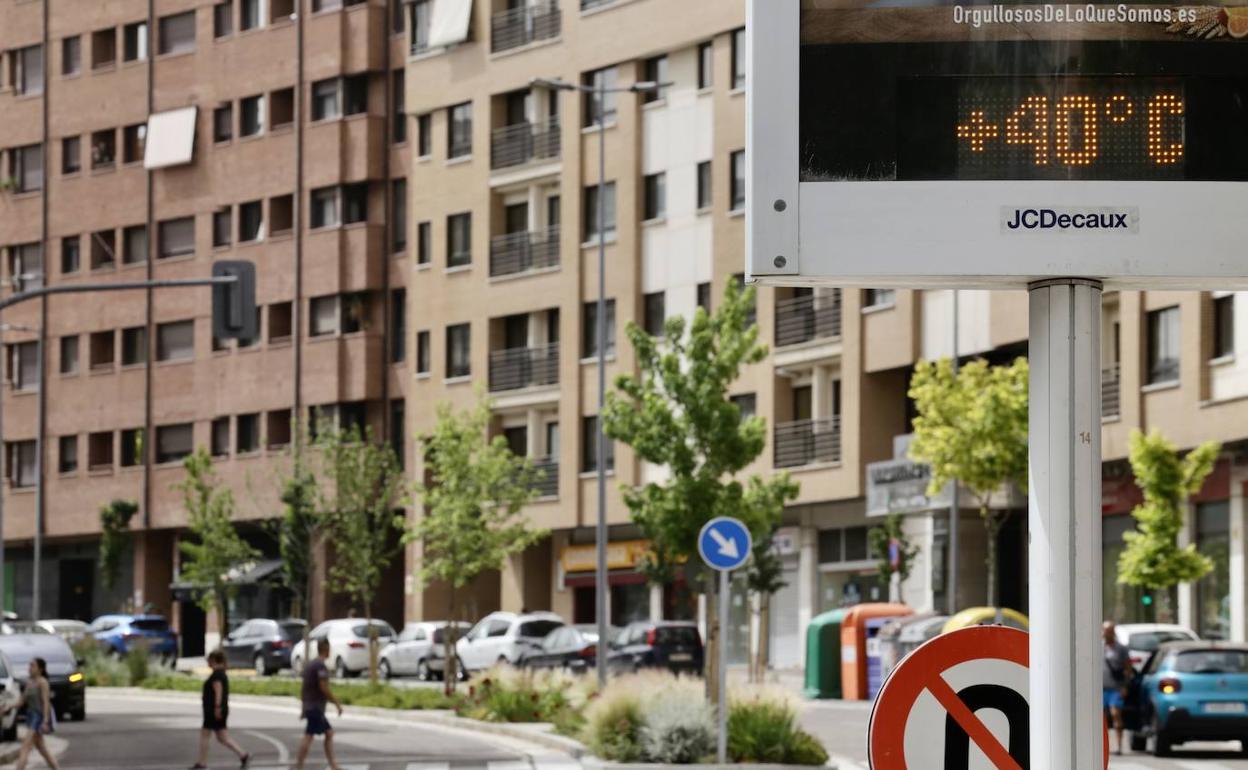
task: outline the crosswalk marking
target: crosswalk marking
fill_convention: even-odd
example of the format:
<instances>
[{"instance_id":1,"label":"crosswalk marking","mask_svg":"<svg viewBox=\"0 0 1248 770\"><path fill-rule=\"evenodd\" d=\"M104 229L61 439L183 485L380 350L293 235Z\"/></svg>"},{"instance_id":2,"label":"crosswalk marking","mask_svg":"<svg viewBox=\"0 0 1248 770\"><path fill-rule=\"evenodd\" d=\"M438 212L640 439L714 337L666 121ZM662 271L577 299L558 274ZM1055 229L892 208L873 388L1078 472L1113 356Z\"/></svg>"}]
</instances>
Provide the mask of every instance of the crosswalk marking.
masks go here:
<instances>
[{"instance_id":1,"label":"crosswalk marking","mask_svg":"<svg viewBox=\"0 0 1248 770\"><path fill-rule=\"evenodd\" d=\"M426 763L412 762L407 764L406 770L449 770L450 764L446 762L438 763Z\"/></svg>"},{"instance_id":2,"label":"crosswalk marking","mask_svg":"<svg viewBox=\"0 0 1248 770\"><path fill-rule=\"evenodd\" d=\"M1220 763L1204 761L1177 761L1173 764L1183 770L1232 770L1229 766Z\"/></svg>"},{"instance_id":3,"label":"crosswalk marking","mask_svg":"<svg viewBox=\"0 0 1248 770\"><path fill-rule=\"evenodd\" d=\"M1111 760L1110 766L1110 770L1152 770L1144 765L1133 762Z\"/></svg>"}]
</instances>

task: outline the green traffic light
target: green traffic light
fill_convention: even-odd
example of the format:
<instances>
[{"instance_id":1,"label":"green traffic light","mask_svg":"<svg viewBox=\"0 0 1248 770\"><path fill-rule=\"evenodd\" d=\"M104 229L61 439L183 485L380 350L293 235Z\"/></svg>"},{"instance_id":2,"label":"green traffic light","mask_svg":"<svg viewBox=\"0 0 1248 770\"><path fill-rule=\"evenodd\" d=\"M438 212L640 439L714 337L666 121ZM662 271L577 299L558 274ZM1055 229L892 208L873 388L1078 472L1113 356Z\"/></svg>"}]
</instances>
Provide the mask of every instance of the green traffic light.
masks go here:
<instances>
[{"instance_id":1,"label":"green traffic light","mask_svg":"<svg viewBox=\"0 0 1248 770\"><path fill-rule=\"evenodd\" d=\"M1142 598L1142 602L1144 606L1151 606L1153 602L1153 598L1150 594L1145 594Z\"/></svg>"}]
</instances>

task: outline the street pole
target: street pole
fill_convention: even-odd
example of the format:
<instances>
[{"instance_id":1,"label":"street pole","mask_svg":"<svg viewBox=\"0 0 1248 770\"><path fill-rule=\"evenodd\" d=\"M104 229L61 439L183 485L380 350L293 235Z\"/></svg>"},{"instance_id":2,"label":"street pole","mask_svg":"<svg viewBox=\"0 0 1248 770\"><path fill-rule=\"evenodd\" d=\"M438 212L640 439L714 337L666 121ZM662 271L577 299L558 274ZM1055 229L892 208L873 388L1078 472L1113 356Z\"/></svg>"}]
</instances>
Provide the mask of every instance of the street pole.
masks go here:
<instances>
[{"instance_id":1,"label":"street pole","mask_svg":"<svg viewBox=\"0 0 1248 770\"><path fill-rule=\"evenodd\" d=\"M947 613L952 616L959 611L957 594L958 584L958 565L960 504L959 497L959 482L956 478L951 481L951 491L948 530L949 552L948 560ZM952 371L956 379L959 367L959 290L952 289Z\"/></svg>"},{"instance_id":2,"label":"street pole","mask_svg":"<svg viewBox=\"0 0 1248 770\"><path fill-rule=\"evenodd\" d=\"M719 590L720 594L718 648L718 714L717 761L721 766L727 763L726 747L727 721L727 668L728 660L726 638L726 631L729 620L729 593L730 587L729 570L719 570Z\"/></svg>"},{"instance_id":3,"label":"street pole","mask_svg":"<svg viewBox=\"0 0 1248 770\"><path fill-rule=\"evenodd\" d=\"M605 687L607 678L607 645L608 641L607 590L608 586L606 500L606 443L605 420L606 362L606 250L606 214L605 111L606 77L600 73L596 90L597 106L596 112L599 155L598 162L599 172L597 201L598 239L598 291L596 315L597 325L597 373L598 377L597 464L596 581L596 616L598 636L596 651L596 668L599 688Z\"/></svg>"},{"instance_id":4,"label":"street pole","mask_svg":"<svg viewBox=\"0 0 1248 770\"><path fill-rule=\"evenodd\" d=\"M1101 283L1092 280L1059 278L1030 285L1029 547L1030 657L1030 770L1071 770L1103 766L1100 627L1102 622L1100 497L1101 491L1101 426L1100 355Z\"/></svg>"},{"instance_id":5,"label":"street pole","mask_svg":"<svg viewBox=\"0 0 1248 770\"><path fill-rule=\"evenodd\" d=\"M41 600L42 582L42 559L44 516L44 444L45 410L40 408L37 421L36 452L36 510L33 549L33 597L32 620L42 620L42 604ZM45 384L43 330L40 330L37 343L37 365L39 373L39 396L42 401Z\"/></svg>"},{"instance_id":6,"label":"street pole","mask_svg":"<svg viewBox=\"0 0 1248 770\"><path fill-rule=\"evenodd\" d=\"M8 490L8 484L0 477L0 620L2 620L4 613L10 609L6 605L7 589L5 555L6 546L4 538L4 503ZM4 440L3 425L3 404L6 393L4 388L0 386L0 468L8 461L7 454L7 445ZM3 331L3 323L0 323L0 331ZM0 345L0 350L4 349Z\"/></svg>"}]
</instances>

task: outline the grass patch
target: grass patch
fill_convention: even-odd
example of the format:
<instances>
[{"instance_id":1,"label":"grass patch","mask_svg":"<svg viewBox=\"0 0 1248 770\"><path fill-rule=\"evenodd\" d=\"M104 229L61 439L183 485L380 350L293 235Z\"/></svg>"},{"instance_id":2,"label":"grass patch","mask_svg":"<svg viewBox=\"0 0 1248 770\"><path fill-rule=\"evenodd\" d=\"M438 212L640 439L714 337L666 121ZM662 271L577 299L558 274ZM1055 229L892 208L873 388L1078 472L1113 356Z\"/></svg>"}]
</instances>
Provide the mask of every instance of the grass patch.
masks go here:
<instances>
[{"instance_id":1,"label":"grass patch","mask_svg":"<svg viewBox=\"0 0 1248 770\"><path fill-rule=\"evenodd\" d=\"M333 691L344 705L400 710L452 709L452 703L438 690L419 688L399 688L382 684L339 684L332 685ZM231 694L299 698L301 694L301 681L292 679L239 679L231 679L230 687ZM186 692L200 692L203 684L203 679L179 674L164 674L147 678L142 685L145 689Z\"/></svg>"}]
</instances>

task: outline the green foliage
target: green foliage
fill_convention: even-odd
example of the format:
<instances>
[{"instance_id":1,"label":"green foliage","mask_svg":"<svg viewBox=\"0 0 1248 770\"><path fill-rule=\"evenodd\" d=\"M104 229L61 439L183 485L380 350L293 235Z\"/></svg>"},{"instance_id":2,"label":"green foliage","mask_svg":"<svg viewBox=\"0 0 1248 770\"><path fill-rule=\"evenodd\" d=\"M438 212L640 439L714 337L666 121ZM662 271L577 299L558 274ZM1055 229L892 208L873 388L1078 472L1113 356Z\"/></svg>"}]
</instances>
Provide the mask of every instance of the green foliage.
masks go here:
<instances>
[{"instance_id":1,"label":"green foliage","mask_svg":"<svg viewBox=\"0 0 1248 770\"><path fill-rule=\"evenodd\" d=\"M333 688L336 696L346 705L401 710L448 709L451 704L439 691L425 688L399 688L388 685L363 683L336 683ZM230 685L231 695L248 695L299 698L301 694L301 683L298 679L248 678L231 678ZM202 678L174 673L166 673L148 678L142 685L145 689L199 693L203 683Z\"/></svg>"},{"instance_id":2,"label":"green foliage","mask_svg":"<svg viewBox=\"0 0 1248 770\"><path fill-rule=\"evenodd\" d=\"M1179 583L1198 580L1214 568L1211 559L1197 552L1194 544L1181 549L1177 544L1177 537L1183 525L1183 506L1189 497L1198 492L1213 469L1221 448L1217 442L1206 442L1180 459L1175 446L1156 430L1146 435L1137 430L1130 437L1129 458L1136 483L1143 492L1144 501L1131 512L1137 523L1137 531L1124 533L1126 547L1120 556L1118 581L1123 584L1152 589L1167 589Z\"/></svg>"},{"instance_id":3,"label":"green foliage","mask_svg":"<svg viewBox=\"0 0 1248 770\"><path fill-rule=\"evenodd\" d=\"M902 516L896 512L891 512L886 518L883 524L871 528L868 533L871 551L879 561L878 565L881 581L887 584L891 579L894 569L890 558L889 547L891 541L896 540L898 544L899 558L899 565L896 570L903 582L909 578L914 561L920 550L918 546L912 544L904 533L902 523Z\"/></svg>"},{"instance_id":4,"label":"green foliage","mask_svg":"<svg viewBox=\"0 0 1248 770\"><path fill-rule=\"evenodd\" d=\"M582 739L591 751L600 758L618 762L635 762L642 758L641 740L640 736L643 723L641 697L639 691L617 686L613 683L591 703L586 712L586 722Z\"/></svg>"},{"instance_id":5,"label":"green foliage","mask_svg":"<svg viewBox=\"0 0 1248 770\"><path fill-rule=\"evenodd\" d=\"M760 690L730 699L727 721L727 743L729 759L734 762L767 764L824 765L829 757L819 741L798 726L797 709L790 697L777 691Z\"/></svg>"},{"instance_id":6,"label":"green foliage","mask_svg":"<svg viewBox=\"0 0 1248 770\"><path fill-rule=\"evenodd\" d=\"M227 600L237 588L226 579L232 569L259 557L260 553L240 537L232 521L235 505L232 490L221 486L212 468L212 460L207 450L202 447L184 459L185 479L174 486L182 492L187 513L188 538L178 543L182 553L181 576L183 580L208 589L199 597L199 604L206 611L217 610L220 622L225 623Z\"/></svg>"},{"instance_id":7,"label":"green foliage","mask_svg":"<svg viewBox=\"0 0 1248 770\"><path fill-rule=\"evenodd\" d=\"M291 475L284 480L280 497L283 508L282 516L277 525L277 541L282 562L281 581L295 598L292 614L296 617L306 617L311 598L311 578L315 571L315 549L320 537L322 520L317 507L317 488L315 474L297 462Z\"/></svg>"},{"instance_id":8,"label":"green foliage","mask_svg":"<svg viewBox=\"0 0 1248 770\"><path fill-rule=\"evenodd\" d=\"M83 662L80 667L87 687L125 687L131 684L130 671L125 661L113 655L107 654L104 650L94 639L87 638L74 645L75 658Z\"/></svg>"},{"instance_id":9,"label":"green foliage","mask_svg":"<svg viewBox=\"0 0 1248 770\"><path fill-rule=\"evenodd\" d=\"M584 678L577 678L563 672L550 670L536 671L505 666L497 666L472 678L469 683L467 695L457 703L457 711L460 715L484 721L523 723L548 722L563 727L563 732L574 731L583 721L579 714L589 697L591 684Z\"/></svg>"},{"instance_id":10,"label":"green foliage","mask_svg":"<svg viewBox=\"0 0 1248 770\"><path fill-rule=\"evenodd\" d=\"M749 592L765 595L773 595L788 585L783 579L784 572L783 561L773 547L774 530L754 542L750 564L746 574L746 582Z\"/></svg>"},{"instance_id":11,"label":"green foliage","mask_svg":"<svg viewBox=\"0 0 1248 770\"><path fill-rule=\"evenodd\" d=\"M151 657L148 645L141 643L132 643L128 647L124 660L129 676L130 685L140 685L148 678L151 672Z\"/></svg>"},{"instance_id":12,"label":"green foliage","mask_svg":"<svg viewBox=\"0 0 1248 770\"><path fill-rule=\"evenodd\" d=\"M668 689L661 697L652 698L644 712L640 736L642 755L650 762L665 764L696 764L716 751L717 739L715 711L706 701L699 686Z\"/></svg>"},{"instance_id":13,"label":"green foliage","mask_svg":"<svg viewBox=\"0 0 1248 770\"><path fill-rule=\"evenodd\" d=\"M129 533L130 521L137 512L139 507L137 502L126 500L115 499L100 509L101 532L99 554L101 579L105 588L111 590L115 585L129 551Z\"/></svg>"},{"instance_id":14,"label":"green foliage","mask_svg":"<svg viewBox=\"0 0 1248 770\"><path fill-rule=\"evenodd\" d=\"M787 765L822 766L827 765L829 758L828 752L817 738L804 730L799 729L793 734L788 747L788 756Z\"/></svg>"}]
</instances>

